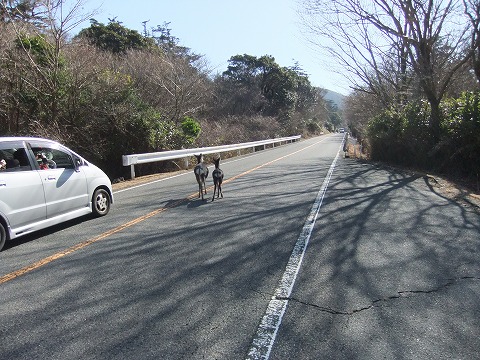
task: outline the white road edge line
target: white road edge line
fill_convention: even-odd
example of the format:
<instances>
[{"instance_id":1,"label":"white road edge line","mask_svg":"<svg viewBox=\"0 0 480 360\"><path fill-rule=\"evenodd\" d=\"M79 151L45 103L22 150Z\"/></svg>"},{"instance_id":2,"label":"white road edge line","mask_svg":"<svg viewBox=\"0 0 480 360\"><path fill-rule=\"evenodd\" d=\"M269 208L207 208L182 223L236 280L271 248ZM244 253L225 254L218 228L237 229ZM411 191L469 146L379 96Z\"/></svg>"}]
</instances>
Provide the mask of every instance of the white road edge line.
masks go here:
<instances>
[{"instance_id":1,"label":"white road edge line","mask_svg":"<svg viewBox=\"0 0 480 360\"><path fill-rule=\"evenodd\" d=\"M271 299L258 328L247 355L246 360L257 360L261 359L268 360L286 309L291 293L302 263L311 234L324 199L325 194L345 140L345 136L340 147L331 165L307 219L292 252L284 273Z\"/></svg>"}]
</instances>

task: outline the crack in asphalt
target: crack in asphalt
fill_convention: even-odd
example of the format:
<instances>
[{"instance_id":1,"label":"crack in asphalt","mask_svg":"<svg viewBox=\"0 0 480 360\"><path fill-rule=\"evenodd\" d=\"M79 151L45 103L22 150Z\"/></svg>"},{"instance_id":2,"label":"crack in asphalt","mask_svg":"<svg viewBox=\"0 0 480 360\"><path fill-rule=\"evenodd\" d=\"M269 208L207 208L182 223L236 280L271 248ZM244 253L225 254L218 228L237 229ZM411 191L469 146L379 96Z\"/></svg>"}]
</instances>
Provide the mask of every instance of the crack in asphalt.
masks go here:
<instances>
[{"instance_id":1,"label":"crack in asphalt","mask_svg":"<svg viewBox=\"0 0 480 360\"><path fill-rule=\"evenodd\" d=\"M335 315L340 315L351 316L363 311L371 309L378 305L380 303L384 303L401 298L407 298L417 294L429 294L438 292L451 286L460 281L465 280L480 280L480 277L466 276L452 279L448 279L446 283L436 288L429 290L410 290L400 291L395 295L389 296L374 300L369 305L348 311L341 311L328 307L321 306L316 304L305 302L301 300L294 297L275 297L276 300L292 301L300 304L315 308L320 311Z\"/></svg>"}]
</instances>

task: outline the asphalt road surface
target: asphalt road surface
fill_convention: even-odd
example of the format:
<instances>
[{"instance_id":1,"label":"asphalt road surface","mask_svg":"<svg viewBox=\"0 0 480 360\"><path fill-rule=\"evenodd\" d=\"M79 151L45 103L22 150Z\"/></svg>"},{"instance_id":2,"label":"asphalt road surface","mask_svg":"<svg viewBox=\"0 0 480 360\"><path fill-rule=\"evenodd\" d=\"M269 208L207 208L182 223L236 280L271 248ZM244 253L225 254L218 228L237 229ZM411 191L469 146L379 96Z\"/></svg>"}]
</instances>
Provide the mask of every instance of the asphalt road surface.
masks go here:
<instances>
[{"instance_id":1,"label":"asphalt road surface","mask_svg":"<svg viewBox=\"0 0 480 360\"><path fill-rule=\"evenodd\" d=\"M211 202L212 188L206 202L196 197L198 189L193 172L116 192L114 206L106 218L83 218L12 241L0 255L0 359L382 359L480 359L480 218L476 211L439 195L421 177L343 158L342 145L343 133L306 140L224 161L220 165L225 173L224 198Z\"/></svg>"}]
</instances>

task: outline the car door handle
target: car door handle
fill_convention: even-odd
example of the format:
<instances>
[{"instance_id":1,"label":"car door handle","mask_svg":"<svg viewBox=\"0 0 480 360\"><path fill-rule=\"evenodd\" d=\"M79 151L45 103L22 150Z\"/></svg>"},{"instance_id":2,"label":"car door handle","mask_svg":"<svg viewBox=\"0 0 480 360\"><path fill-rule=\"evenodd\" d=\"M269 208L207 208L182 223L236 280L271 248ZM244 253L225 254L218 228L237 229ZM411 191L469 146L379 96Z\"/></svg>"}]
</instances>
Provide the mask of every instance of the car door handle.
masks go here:
<instances>
[{"instance_id":1,"label":"car door handle","mask_svg":"<svg viewBox=\"0 0 480 360\"><path fill-rule=\"evenodd\" d=\"M46 178L49 180L56 180L56 177L55 176L51 176L51 175Z\"/></svg>"},{"instance_id":2,"label":"car door handle","mask_svg":"<svg viewBox=\"0 0 480 360\"><path fill-rule=\"evenodd\" d=\"M0 187L6 187L7 185L5 181L0 181Z\"/></svg>"}]
</instances>

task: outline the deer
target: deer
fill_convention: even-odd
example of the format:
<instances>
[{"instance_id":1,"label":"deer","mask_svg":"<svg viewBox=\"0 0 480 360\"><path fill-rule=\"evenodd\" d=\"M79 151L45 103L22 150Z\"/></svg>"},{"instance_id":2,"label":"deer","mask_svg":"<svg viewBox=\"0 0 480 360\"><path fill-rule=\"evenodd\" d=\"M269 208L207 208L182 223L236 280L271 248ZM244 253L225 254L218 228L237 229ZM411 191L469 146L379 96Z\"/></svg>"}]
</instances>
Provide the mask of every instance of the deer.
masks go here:
<instances>
[{"instance_id":1,"label":"deer","mask_svg":"<svg viewBox=\"0 0 480 360\"><path fill-rule=\"evenodd\" d=\"M213 202L215 198L215 194L217 191L217 197L218 199L221 195L221 198L223 198L223 194L221 186L223 181L224 175L223 171L219 168L220 157L214 159L215 168L212 173L212 176L214 184L214 189L213 193L212 202Z\"/></svg>"},{"instance_id":2,"label":"deer","mask_svg":"<svg viewBox=\"0 0 480 360\"><path fill-rule=\"evenodd\" d=\"M204 199L204 193L207 194L206 186L205 184L205 180L208 176L209 171L207 166L204 164L203 159L203 154L199 154L201 155L194 155L197 159L197 164L194 169L194 173L198 184L199 186L199 193L198 197L200 198L201 197L203 201Z\"/></svg>"}]
</instances>

